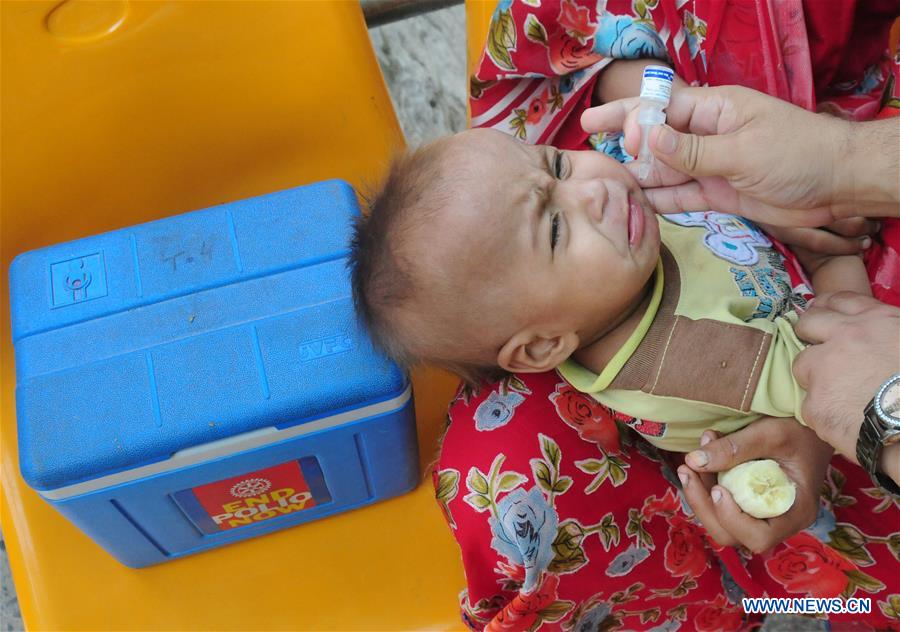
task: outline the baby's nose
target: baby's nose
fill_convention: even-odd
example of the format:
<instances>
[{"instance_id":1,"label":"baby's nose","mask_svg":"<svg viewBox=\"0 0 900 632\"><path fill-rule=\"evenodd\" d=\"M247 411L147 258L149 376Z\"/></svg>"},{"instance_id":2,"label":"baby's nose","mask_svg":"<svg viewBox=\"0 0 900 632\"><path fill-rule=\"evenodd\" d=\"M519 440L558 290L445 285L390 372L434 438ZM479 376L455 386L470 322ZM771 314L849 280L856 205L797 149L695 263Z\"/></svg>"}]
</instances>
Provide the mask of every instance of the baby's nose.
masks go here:
<instances>
[{"instance_id":1,"label":"baby's nose","mask_svg":"<svg viewBox=\"0 0 900 632\"><path fill-rule=\"evenodd\" d=\"M570 179L560 183L559 192L564 199L560 201L569 209L583 213L589 221L599 223L603 217L603 210L607 196L606 188L599 181L590 179L576 180Z\"/></svg>"}]
</instances>

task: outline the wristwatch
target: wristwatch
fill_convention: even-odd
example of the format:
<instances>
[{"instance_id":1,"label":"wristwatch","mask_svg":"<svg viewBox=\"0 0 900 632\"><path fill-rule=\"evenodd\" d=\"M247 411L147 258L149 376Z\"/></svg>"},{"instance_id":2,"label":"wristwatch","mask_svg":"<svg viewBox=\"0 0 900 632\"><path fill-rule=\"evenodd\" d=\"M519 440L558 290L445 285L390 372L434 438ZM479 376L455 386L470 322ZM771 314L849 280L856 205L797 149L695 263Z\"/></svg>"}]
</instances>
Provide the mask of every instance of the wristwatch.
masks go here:
<instances>
[{"instance_id":1,"label":"wristwatch","mask_svg":"<svg viewBox=\"0 0 900 632\"><path fill-rule=\"evenodd\" d=\"M856 449L858 460L862 467L869 473L876 484L892 494L900 495L900 487L889 476L877 470L884 447L900 442L900 372L890 377L881 387L865 409L863 422L860 428Z\"/></svg>"}]
</instances>

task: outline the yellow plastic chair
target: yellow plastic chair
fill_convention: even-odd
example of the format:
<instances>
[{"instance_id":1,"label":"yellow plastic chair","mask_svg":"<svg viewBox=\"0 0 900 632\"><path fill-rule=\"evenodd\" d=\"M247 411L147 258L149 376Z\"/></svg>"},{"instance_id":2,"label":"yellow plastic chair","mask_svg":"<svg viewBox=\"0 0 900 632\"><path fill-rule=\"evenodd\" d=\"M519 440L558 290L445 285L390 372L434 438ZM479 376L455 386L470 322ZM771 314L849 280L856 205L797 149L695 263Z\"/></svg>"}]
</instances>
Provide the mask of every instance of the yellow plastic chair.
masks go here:
<instances>
[{"instance_id":1,"label":"yellow plastic chair","mask_svg":"<svg viewBox=\"0 0 900 632\"><path fill-rule=\"evenodd\" d=\"M7 289L8 264L22 251L322 179L340 176L358 188L376 182L402 138L357 2L148 2L59 0L2 3L2 145L0 283ZM456 380L445 374L425 371L414 376L424 479L415 492L387 502L146 569L132 570L119 564L29 489L18 474L12 353L7 295L2 299L2 524L24 621L32 630L227 629L460 629L456 597L464 583L458 551L436 503L427 470Z\"/></svg>"},{"instance_id":2,"label":"yellow plastic chair","mask_svg":"<svg viewBox=\"0 0 900 632\"><path fill-rule=\"evenodd\" d=\"M493 12L497 5L497 0L466 0L466 18L467 40L468 68L470 75L474 71L483 50Z\"/></svg>"}]
</instances>

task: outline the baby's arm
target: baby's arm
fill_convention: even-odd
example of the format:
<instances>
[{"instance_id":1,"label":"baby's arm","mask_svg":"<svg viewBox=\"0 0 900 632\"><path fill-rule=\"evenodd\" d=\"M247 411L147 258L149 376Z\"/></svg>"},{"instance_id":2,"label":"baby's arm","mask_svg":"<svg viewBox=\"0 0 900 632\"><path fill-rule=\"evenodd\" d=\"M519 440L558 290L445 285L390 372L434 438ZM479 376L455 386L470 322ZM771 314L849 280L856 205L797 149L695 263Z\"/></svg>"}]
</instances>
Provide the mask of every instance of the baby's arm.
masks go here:
<instances>
[{"instance_id":1,"label":"baby's arm","mask_svg":"<svg viewBox=\"0 0 900 632\"><path fill-rule=\"evenodd\" d=\"M670 66L667 62L654 59L647 59L625 60L620 59L612 62L601 73L596 84L591 105L598 105L624 98L639 96L643 71L647 65L657 65ZM673 84L673 91L688 85L676 75Z\"/></svg>"},{"instance_id":2,"label":"baby's arm","mask_svg":"<svg viewBox=\"0 0 900 632\"><path fill-rule=\"evenodd\" d=\"M871 290L866 270L861 257L857 255L849 255L831 256L817 253L795 246L792 249L809 275L816 294L821 294L840 291L851 291L871 296Z\"/></svg>"}]
</instances>

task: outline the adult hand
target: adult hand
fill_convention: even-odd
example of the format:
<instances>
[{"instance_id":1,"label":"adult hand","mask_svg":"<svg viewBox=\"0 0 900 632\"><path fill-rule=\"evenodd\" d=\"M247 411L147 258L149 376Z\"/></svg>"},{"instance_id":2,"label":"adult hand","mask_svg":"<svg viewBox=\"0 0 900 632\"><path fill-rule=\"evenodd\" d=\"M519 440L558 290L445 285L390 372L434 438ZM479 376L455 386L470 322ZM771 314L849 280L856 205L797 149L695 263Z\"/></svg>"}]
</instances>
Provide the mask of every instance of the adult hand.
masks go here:
<instances>
[{"instance_id":1,"label":"adult hand","mask_svg":"<svg viewBox=\"0 0 900 632\"><path fill-rule=\"evenodd\" d=\"M765 232L789 247L798 247L817 254L833 256L858 254L870 247L872 242L871 236L877 234L880 229L880 222L860 217L855 217L842 220L821 228L775 226L770 224L759 224Z\"/></svg>"},{"instance_id":2,"label":"adult hand","mask_svg":"<svg viewBox=\"0 0 900 632\"><path fill-rule=\"evenodd\" d=\"M722 546L743 545L755 553L764 552L813 523L818 512L820 491L833 450L817 438L814 432L790 418L774 418L767 416L736 432L721 438L714 431L706 431L701 440L701 448L688 454L683 465L678 468L678 475L682 482L686 500L711 537ZM791 480L797 484L795 503L785 514L769 519L756 519L742 512L727 489L716 484L715 473L729 469L744 462L767 457L777 461Z\"/></svg>"},{"instance_id":3,"label":"adult hand","mask_svg":"<svg viewBox=\"0 0 900 632\"><path fill-rule=\"evenodd\" d=\"M894 373L900 372L900 309L880 302L872 297L846 292L817 296L812 305L799 319L795 331L800 338L814 344L801 352L794 361L793 372L798 382L807 392L801 411L805 422L824 440L853 462L857 462L856 445L865 407L883 382Z\"/></svg>"},{"instance_id":4,"label":"adult hand","mask_svg":"<svg viewBox=\"0 0 900 632\"><path fill-rule=\"evenodd\" d=\"M814 227L852 216L900 216L900 185L896 176L900 166L900 119L854 124L825 115L817 114L738 85L709 88L685 88L674 93L667 109L667 125L652 130L649 144L656 158L652 172L644 183L649 199L661 213L712 209L740 214L753 220L774 225ZM611 102L584 112L581 123L587 133L624 130L626 151L636 156L640 141L640 128L637 122L639 99L633 98Z\"/></svg>"}]
</instances>

